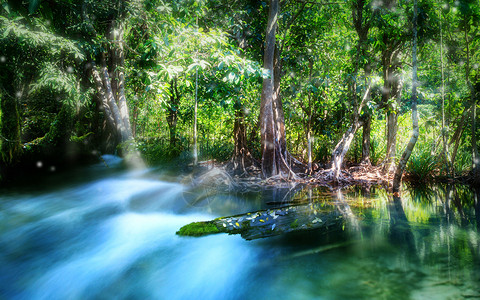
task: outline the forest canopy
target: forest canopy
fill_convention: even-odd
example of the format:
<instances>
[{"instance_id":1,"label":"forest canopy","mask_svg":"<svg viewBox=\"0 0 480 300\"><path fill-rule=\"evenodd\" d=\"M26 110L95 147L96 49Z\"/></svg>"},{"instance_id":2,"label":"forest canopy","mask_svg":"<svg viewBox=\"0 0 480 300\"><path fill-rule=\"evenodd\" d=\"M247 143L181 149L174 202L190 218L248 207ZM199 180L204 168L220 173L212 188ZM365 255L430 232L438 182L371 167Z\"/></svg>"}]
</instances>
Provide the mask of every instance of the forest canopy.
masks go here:
<instances>
[{"instance_id":1,"label":"forest canopy","mask_svg":"<svg viewBox=\"0 0 480 300\"><path fill-rule=\"evenodd\" d=\"M129 156L137 153L149 164L172 162L184 165L208 160L222 162L236 175L249 177L256 169L263 178L323 178L337 182L342 180L342 170L351 165L362 166L392 176L395 171L420 181L436 178L465 179L478 184L480 176L480 159L478 153L477 105L480 94L480 6L478 0L384 0L343 0L339 1L305 0L210 0L131 0L81 0L0 0L0 177L5 180L23 170L51 172L70 164L87 162L107 153ZM402 157L406 146L412 153Z\"/></svg>"}]
</instances>

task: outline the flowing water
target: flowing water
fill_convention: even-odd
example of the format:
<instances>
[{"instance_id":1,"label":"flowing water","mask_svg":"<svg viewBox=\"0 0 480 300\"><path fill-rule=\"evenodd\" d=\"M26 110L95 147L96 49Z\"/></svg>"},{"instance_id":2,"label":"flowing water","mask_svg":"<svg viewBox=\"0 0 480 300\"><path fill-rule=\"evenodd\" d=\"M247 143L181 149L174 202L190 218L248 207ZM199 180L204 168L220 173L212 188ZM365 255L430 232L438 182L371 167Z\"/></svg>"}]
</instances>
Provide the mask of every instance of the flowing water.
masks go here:
<instances>
[{"instance_id":1,"label":"flowing water","mask_svg":"<svg viewBox=\"0 0 480 300\"><path fill-rule=\"evenodd\" d=\"M70 174L65 173L43 180L35 185L0 190L0 299L451 299L480 298L480 205L475 193L464 187L436 186L426 189L410 189L403 193L402 199L393 199L382 189L363 190L354 187L338 193L324 188L261 189L224 192L205 187L193 189L179 182L182 177L170 177L158 170L130 171L120 168L121 161L114 157L105 157L109 169L103 163ZM251 241L244 240L238 235L219 234L199 238L179 237L175 233L180 227L190 222L243 213L285 204L293 198L299 201L321 201L340 200L351 209L347 222L339 229L327 232L307 231Z\"/></svg>"}]
</instances>

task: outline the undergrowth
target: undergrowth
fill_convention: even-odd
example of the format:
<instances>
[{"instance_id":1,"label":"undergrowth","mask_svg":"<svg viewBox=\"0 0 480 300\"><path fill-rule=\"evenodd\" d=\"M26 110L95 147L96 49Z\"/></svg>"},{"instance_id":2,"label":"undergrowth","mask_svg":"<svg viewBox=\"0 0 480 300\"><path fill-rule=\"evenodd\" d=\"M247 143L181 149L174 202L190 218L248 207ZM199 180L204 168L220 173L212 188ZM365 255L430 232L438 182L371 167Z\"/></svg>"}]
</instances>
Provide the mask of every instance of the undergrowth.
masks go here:
<instances>
[{"instance_id":1,"label":"undergrowth","mask_svg":"<svg viewBox=\"0 0 480 300\"><path fill-rule=\"evenodd\" d=\"M415 148L407 164L406 170L414 180L423 181L432 178L436 169L437 169L438 163L437 155L431 153L428 145L418 145L420 146Z\"/></svg>"}]
</instances>

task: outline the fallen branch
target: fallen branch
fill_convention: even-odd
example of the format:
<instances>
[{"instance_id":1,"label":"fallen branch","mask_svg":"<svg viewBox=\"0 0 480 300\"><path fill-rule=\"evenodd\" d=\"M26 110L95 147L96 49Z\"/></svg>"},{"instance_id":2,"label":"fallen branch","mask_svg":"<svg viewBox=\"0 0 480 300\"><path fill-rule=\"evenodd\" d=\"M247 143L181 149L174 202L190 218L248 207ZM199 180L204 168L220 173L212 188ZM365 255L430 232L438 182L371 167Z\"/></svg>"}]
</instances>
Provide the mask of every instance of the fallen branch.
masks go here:
<instances>
[{"instance_id":1,"label":"fallen branch","mask_svg":"<svg viewBox=\"0 0 480 300\"><path fill-rule=\"evenodd\" d=\"M332 228L341 228L344 218L342 213L338 206L325 207L323 203L311 203L307 204L292 205L281 208L256 211L244 214L219 218L209 221L191 223L180 228L177 234L183 236L201 236L220 233L239 234L246 240L250 240L269 237L297 231L314 230L320 229L325 230Z\"/></svg>"}]
</instances>

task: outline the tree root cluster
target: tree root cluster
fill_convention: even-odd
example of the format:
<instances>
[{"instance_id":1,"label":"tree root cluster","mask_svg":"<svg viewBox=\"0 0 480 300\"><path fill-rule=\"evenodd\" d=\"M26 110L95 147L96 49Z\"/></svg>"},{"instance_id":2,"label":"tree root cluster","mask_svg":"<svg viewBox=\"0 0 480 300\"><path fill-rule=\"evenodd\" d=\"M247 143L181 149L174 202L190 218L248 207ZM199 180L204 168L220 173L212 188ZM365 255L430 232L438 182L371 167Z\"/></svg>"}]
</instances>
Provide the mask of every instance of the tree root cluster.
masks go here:
<instances>
[{"instance_id":1,"label":"tree root cluster","mask_svg":"<svg viewBox=\"0 0 480 300\"><path fill-rule=\"evenodd\" d=\"M279 175L266 178L261 178L261 171L259 167L254 165L247 167L242 167L242 172L233 172L231 162L223 163L209 161L208 165L200 163L198 174L191 179L191 183L196 186L201 185L222 186L228 189L249 189L257 187L276 185L286 185L307 184L339 188L355 185L366 186L380 185L385 186L389 186L393 179L393 173L386 173L381 166L374 166L367 164L352 165L341 170L340 175L336 181L333 169L318 169L312 175L308 174L306 168L295 168L296 178L287 178Z\"/></svg>"},{"instance_id":2,"label":"tree root cluster","mask_svg":"<svg viewBox=\"0 0 480 300\"><path fill-rule=\"evenodd\" d=\"M337 179L335 179L334 169L324 169L317 171L314 175L307 179L310 183L314 183L338 187L344 187L354 185L368 186L377 185L381 185L388 186L393 178L393 174L386 173L380 166L375 166L365 164L355 165L342 169Z\"/></svg>"}]
</instances>

